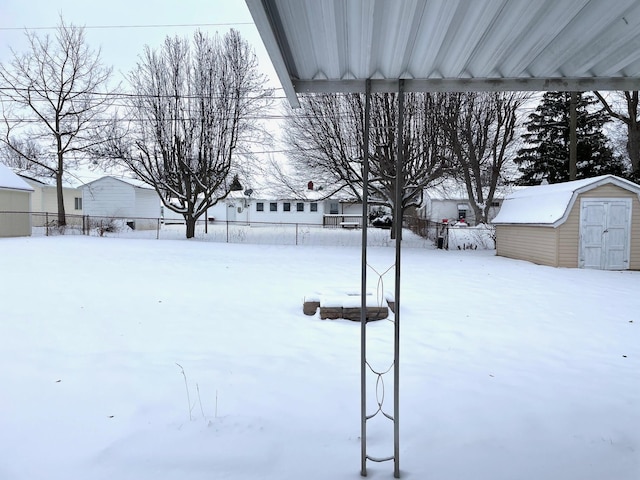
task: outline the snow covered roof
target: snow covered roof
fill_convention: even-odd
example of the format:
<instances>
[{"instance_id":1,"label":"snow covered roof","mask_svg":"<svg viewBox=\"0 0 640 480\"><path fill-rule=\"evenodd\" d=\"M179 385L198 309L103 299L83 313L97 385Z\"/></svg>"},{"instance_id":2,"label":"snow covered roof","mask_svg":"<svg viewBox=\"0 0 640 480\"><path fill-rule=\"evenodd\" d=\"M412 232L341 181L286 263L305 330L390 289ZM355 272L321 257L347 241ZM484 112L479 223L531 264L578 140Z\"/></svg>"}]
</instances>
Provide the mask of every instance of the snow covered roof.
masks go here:
<instances>
[{"instance_id":1,"label":"snow covered roof","mask_svg":"<svg viewBox=\"0 0 640 480\"><path fill-rule=\"evenodd\" d=\"M136 188L146 189L151 190L155 190L152 186L140 180L124 177L105 176L95 180L87 183L82 186L85 187L89 186L97 182L99 182L107 178L111 178L112 179L117 180L130 185Z\"/></svg>"},{"instance_id":2,"label":"snow covered roof","mask_svg":"<svg viewBox=\"0 0 640 480\"><path fill-rule=\"evenodd\" d=\"M4 164L0 163L0 189L22 190L23 191L33 192L34 190L26 181L21 178L11 170Z\"/></svg>"},{"instance_id":3,"label":"snow covered roof","mask_svg":"<svg viewBox=\"0 0 640 480\"><path fill-rule=\"evenodd\" d=\"M254 181L252 185L252 193L249 197L253 200L262 201L303 201L316 202L324 200L330 200L344 202L357 201L353 193L344 189L334 192L333 187L321 186L310 190L306 184L293 186L266 182L264 185ZM247 197L243 191L231 191L227 197L230 200Z\"/></svg>"},{"instance_id":4,"label":"snow covered roof","mask_svg":"<svg viewBox=\"0 0 640 480\"><path fill-rule=\"evenodd\" d=\"M551 226L556 227L565 221L578 195L595 188L610 183L635 193L640 197L640 186L634 183L612 175L605 175L591 178L555 184L532 186L512 193L505 198L498 214L493 220L492 224L530 224Z\"/></svg>"},{"instance_id":5,"label":"snow covered roof","mask_svg":"<svg viewBox=\"0 0 640 480\"><path fill-rule=\"evenodd\" d=\"M425 188L425 195L432 200L468 200L469 198L465 184L462 182L451 179L447 179L436 185ZM510 193L523 187L508 185L501 185L496 188L494 199L501 199L505 197Z\"/></svg>"}]
</instances>

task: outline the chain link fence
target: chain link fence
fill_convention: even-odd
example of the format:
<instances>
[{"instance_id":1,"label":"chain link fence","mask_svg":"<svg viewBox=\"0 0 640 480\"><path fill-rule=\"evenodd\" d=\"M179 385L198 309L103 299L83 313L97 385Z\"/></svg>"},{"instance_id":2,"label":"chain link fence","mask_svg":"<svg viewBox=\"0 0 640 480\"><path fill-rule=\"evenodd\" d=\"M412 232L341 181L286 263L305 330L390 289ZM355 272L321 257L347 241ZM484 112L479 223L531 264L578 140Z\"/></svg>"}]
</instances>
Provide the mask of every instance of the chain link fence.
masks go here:
<instances>
[{"instance_id":1,"label":"chain link fence","mask_svg":"<svg viewBox=\"0 0 640 480\"><path fill-rule=\"evenodd\" d=\"M473 227L463 223L453 224L436 222L416 217L407 217L405 220L405 226L414 233L424 238L431 240L436 247L442 249L457 249L461 250L476 249L495 249L495 226L484 224L478 225Z\"/></svg>"},{"instance_id":2,"label":"chain link fence","mask_svg":"<svg viewBox=\"0 0 640 480\"><path fill-rule=\"evenodd\" d=\"M362 237L362 228L344 224L325 225L298 223L238 222L213 220L206 221L203 219L196 222L195 238L199 240L224 243L268 244L277 245L325 245L354 246L361 245ZM66 223L61 224L56 214L35 212L0 212L0 225L16 222L31 222L31 236L84 235L106 237L160 239L184 239L186 235L186 223L173 220L165 225L162 218L95 216L66 214ZM369 228L367 237L369 246L388 246L394 244L389 229ZM434 244L427 239L407 232L404 244L409 247L429 247Z\"/></svg>"},{"instance_id":3,"label":"chain link fence","mask_svg":"<svg viewBox=\"0 0 640 480\"><path fill-rule=\"evenodd\" d=\"M211 242L287 245L339 245L352 246L361 245L361 229L350 224L337 223L330 225L295 223L239 222L211 220L207 222L203 219L196 222L195 238ZM162 218L95 216L66 214L66 223L61 224L56 214L39 212L0 212L0 226L31 222L31 236L81 235L128 238L167 239L183 239L186 235L186 225L174 220L169 224L165 224ZM453 249L495 249L495 234L492 226L456 226L415 217L405 217L404 224L403 245L410 247ZM368 227L368 246L389 246L394 244L388 228Z\"/></svg>"}]
</instances>

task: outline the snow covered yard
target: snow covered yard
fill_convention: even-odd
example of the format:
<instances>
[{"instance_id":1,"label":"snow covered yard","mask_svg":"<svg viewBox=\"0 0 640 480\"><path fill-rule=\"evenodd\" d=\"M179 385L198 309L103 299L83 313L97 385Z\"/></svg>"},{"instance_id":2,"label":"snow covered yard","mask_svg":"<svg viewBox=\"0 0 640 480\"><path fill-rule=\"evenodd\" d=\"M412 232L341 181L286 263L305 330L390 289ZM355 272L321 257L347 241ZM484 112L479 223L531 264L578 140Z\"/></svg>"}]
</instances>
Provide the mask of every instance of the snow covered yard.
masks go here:
<instances>
[{"instance_id":1,"label":"snow covered yard","mask_svg":"<svg viewBox=\"0 0 640 480\"><path fill-rule=\"evenodd\" d=\"M302 297L325 286L359 285L360 247L250 245L187 241L64 236L0 240L0 480L140 479L359 479L359 323L323 320L302 315ZM403 249L400 401L401 463L403 478L449 480L631 479L640 479L640 273L557 269L496 257L491 250ZM392 324L382 320L369 325L369 344L383 365L390 355ZM393 263L393 248L377 247L369 249L370 265L382 273ZM392 478L392 464L369 464L369 478ZM389 455L388 438L369 438L371 454ZM384 289L393 290L393 273L384 276ZM370 273L371 288L378 279Z\"/></svg>"}]
</instances>

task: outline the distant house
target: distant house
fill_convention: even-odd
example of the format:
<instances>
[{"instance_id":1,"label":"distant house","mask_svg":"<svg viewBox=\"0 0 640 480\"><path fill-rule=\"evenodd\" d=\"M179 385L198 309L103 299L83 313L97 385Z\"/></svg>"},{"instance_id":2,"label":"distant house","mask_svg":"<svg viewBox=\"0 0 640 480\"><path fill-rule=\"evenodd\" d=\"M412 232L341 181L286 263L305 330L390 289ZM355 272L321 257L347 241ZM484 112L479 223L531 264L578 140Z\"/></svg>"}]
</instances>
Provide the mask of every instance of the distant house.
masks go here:
<instances>
[{"instance_id":1,"label":"distant house","mask_svg":"<svg viewBox=\"0 0 640 480\"><path fill-rule=\"evenodd\" d=\"M269 192L253 193L249 195L240 191L236 192L231 192L225 200L227 206L225 220L232 222L253 223L293 223L314 225L337 226L348 223L360 223L361 211L361 204L349 198L345 195L333 195L327 198L327 192L320 189L314 189L311 182L306 190L302 188L299 193L289 192Z\"/></svg>"},{"instance_id":2,"label":"distant house","mask_svg":"<svg viewBox=\"0 0 640 480\"><path fill-rule=\"evenodd\" d=\"M472 226L477 223L474 212L469 202L469 197L465 185L459 182L446 181L438 185L424 189L423 203L422 207L418 209L418 216L434 222L444 223L462 220ZM489 209L488 219L489 223L499 212L503 199L507 192L512 191L507 187L502 187L496 193Z\"/></svg>"},{"instance_id":3,"label":"distant house","mask_svg":"<svg viewBox=\"0 0 640 480\"><path fill-rule=\"evenodd\" d=\"M31 196L34 190L31 186L2 163L0 163L0 237L31 236Z\"/></svg>"},{"instance_id":4,"label":"distant house","mask_svg":"<svg viewBox=\"0 0 640 480\"><path fill-rule=\"evenodd\" d=\"M506 197L499 214L492 220L496 228L496 245L497 255L558 267L572 267L617 270L640 270L640 185L611 175L605 175L588 179L556 184L535 186L522 189Z\"/></svg>"},{"instance_id":5,"label":"distant house","mask_svg":"<svg viewBox=\"0 0 640 480\"><path fill-rule=\"evenodd\" d=\"M82 186L82 203L84 214L95 219L106 219L115 218L125 220L133 229L156 229L161 213L160 207L161 203L159 195L152 187L139 181L132 179L117 178L112 176L106 176Z\"/></svg>"},{"instance_id":6,"label":"distant house","mask_svg":"<svg viewBox=\"0 0 640 480\"><path fill-rule=\"evenodd\" d=\"M50 220L56 218L58 211L57 193L56 186L50 185L39 180L20 175L34 190L31 203L32 209L33 226L43 226ZM78 188L63 187L63 194L65 210L65 214L78 215L83 215L82 200L82 190Z\"/></svg>"}]
</instances>

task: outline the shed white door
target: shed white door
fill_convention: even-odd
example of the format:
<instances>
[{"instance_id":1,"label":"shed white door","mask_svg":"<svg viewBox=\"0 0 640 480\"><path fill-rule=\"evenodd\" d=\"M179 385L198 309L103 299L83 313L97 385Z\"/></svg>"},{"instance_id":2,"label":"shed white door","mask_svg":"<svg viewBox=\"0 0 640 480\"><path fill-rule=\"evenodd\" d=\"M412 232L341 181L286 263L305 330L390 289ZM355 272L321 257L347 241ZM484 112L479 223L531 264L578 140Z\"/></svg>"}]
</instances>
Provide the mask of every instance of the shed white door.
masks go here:
<instances>
[{"instance_id":1,"label":"shed white door","mask_svg":"<svg viewBox=\"0 0 640 480\"><path fill-rule=\"evenodd\" d=\"M629 268L631 209L631 199L582 199L581 204L580 227L580 244L579 267L612 270L623 270Z\"/></svg>"}]
</instances>

